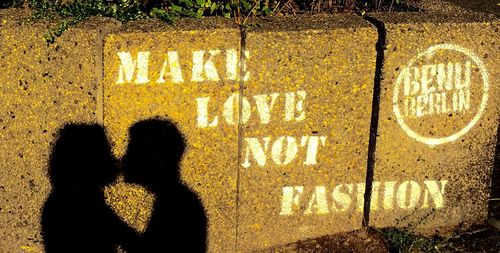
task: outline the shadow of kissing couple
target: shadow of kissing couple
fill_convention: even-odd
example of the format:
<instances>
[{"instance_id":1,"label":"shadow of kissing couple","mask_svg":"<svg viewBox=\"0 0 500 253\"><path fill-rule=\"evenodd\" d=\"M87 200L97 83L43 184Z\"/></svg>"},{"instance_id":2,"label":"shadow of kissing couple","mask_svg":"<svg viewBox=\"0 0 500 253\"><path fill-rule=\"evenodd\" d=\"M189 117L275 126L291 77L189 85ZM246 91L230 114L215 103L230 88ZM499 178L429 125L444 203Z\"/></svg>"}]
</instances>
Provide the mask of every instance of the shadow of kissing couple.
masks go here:
<instances>
[{"instance_id":1,"label":"shadow of kissing couple","mask_svg":"<svg viewBox=\"0 0 500 253\"><path fill-rule=\"evenodd\" d=\"M184 138L174 123L164 119L153 118L136 122L129 130L129 143L125 154L120 161L113 157L105 129L97 124L68 124L60 129L50 157L48 173L52 184L52 190L44 205L41 223L46 253L61 252L117 252L118 246L129 253L142 252L206 252L206 233L207 219L202 205L195 193L182 183L179 164L186 147ZM106 204L104 196L104 187L114 182L121 173L127 182L142 185L156 196L151 217L144 233L140 234L129 226Z\"/></svg>"}]
</instances>

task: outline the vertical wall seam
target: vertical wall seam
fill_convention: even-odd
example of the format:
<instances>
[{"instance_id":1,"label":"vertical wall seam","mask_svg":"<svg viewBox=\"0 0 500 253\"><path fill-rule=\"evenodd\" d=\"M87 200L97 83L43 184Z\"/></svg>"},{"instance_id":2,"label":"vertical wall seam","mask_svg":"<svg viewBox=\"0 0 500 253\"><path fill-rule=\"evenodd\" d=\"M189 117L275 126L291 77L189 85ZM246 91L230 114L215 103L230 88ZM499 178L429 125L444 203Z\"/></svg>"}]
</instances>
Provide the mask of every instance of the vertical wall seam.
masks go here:
<instances>
[{"instance_id":1,"label":"vertical wall seam","mask_svg":"<svg viewBox=\"0 0 500 253\"><path fill-rule=\"evenodd\" d=\"M105 102L104 93L104 43L105 37L112 32L121 27L122 23L117 21L110 22L108 18L104 24L100 25L101 28L99 28L96 40L96 61L95 65L96 69L97 85L96 104L97 102L96 111L96 120L98 124L104 125L104 116L105 118L104 105Z\"/></svg>"},{"instance_id":2,"label":"vertical wall seam","mask_svg":"<svg viewBox=\"0 0 500 253\"><path fill-rule=\"evenodd\" d=\"M233 252L237 252L238 248L239 224L239 205L240 173L240 166L242 158L243 127L242 117L243 115L243 100L244 84L244 80L246 69L246 59L245 55L246 47L246 31L245 27L241 26L240 29L240 46L239 73L239 91L238 120L238 150L237 167L236 190L236 216L235 251Z\"/></svg>"},{"instance_id":3,"label":"vertical wall seam","mask_svg":"<svg viewBox=\"0 0 500 253\"><path fill-rule=\"evenodd\" d=\"M97 85L96 104L97 102L96 109L96 119L98 124L104 125L104 86L103 82L104 78L104 54L103 50L104 40L104 36L105 32L100 28L97 35L96 47L97 45L96 52L96 67Z\"/></svg>"},{"instance_id":4,"label":"vertical wall seam","mask_svg":"<svg viewBox=\"0 0 500 253\"><path fill-rule=\"evenodd\" d=\"M377 28L378 39L376 43L376 61L375 70L373 91L372 106L368 152L366 175L366 180L364 198L363 216L362 225L364 228L369 226L372 189L374 174L375 156L379 121L380 101L380 97L383 66L385 58L384 51L386 47L386 31L384 23L372 17L366 16L363 18Z\"/></svg>"}]
</instances>

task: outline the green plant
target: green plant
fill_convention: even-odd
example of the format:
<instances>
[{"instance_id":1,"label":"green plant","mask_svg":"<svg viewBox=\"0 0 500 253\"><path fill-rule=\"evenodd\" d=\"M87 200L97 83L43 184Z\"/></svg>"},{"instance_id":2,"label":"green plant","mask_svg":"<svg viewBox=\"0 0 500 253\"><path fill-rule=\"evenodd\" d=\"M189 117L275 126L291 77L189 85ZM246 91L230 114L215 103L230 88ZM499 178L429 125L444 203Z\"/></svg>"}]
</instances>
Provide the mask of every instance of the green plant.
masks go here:
<instances>
[{"instance_id":1,"label":"green plant","mask_svg":"<svg viewBox=\"0 0 500 253\"><path fill-rule=\"evenodd\" d=\"M173 22L176 18L183 17L200 18L204 16L221 16L227 18L233 18L240 25L245 25L248 18L254 16L268 16L283 13L308 13L329 12L348 11L361 13L368 9L377 10L388 7L390 11L394 4L400 4L400 0L9 0L9 6L20 5L25 1L33 11L31 21L42 19L60 18L60 22L49 30L45 36L48 43L51 43L69 27L91 16L98 16L111 17L123 22L139 19L150 18L157 18L167 22Z\"/></svg>"},{"instance_id":2,"label":"green plant","mask_svg":"<svg viewBox=\"0 0 500 253\"><path fill-rule=\"evenodd\" d=\"M375 9L377 10L381 9L384 5L385 4L389 4L389 9L392 9L395 3L398 4L400 4L400 0L387 0L389 1L381 0L373 0L373 4ZM390 1L390 5L389 3Z\"/></svg>"},{"instance_id":3,"label":"green plant","mask_svg":"<svg viewBox=\"0 0 500 253\"><path fill-rule=\"evenodd\" d=\"M133 20L147 18L157 18L167 22L172 22L179 17L189 17L200 18L203 16L222 16L228 18L236 17L241 14L258 16L259 15L269 15L271 12L270 6L276 5L275 0L267 0L263 1L257 0L250 2L248 0L232 1L196 0L183 0L161 1L157 2L153 5L143 1L131 0L74 0L67 3L57 0L27 0L29 5L34 10L30 21L41 19L50 19L58 16L62 20L48 31L45 37L48 43L53 43L56 37L59 37L68 27L77 23L91 16L98 16L111 17L123 22L127 22Z\"/></svg>"},{"instance_id":4,"label":"green plant","mask_svg":"<svg viewBox=\"0 0 500 253\"><path fill-rule=\"evenodd\" d=\"M17 6L21 5L23 2L23 0L4 0L6 1L1 1L0 4L0 8L16 7Z\"/></svg>"},{"instance_id":5,"label":"green plant","mask_svg":"<svg viewBox=\"0 0 500 253\"><path fill-rule=\"evenodd\" d=\"M408 253L411 252L438 252L447 245L447 240L442 238L435 237L429 238L419 236L407 231L394 228L384 228L379 230L387 241L389 246L390 252Z\"/></svg>"},{"instance_id":6,"label":"green plant","mask_svg":"<svg viewBox=\"0 0 500 253\"><path fill-rule=\"evenodd\" d=\"M148 17L142 10L142 7L140 3L132 0L119 0L115 2L109 2L105 0L74 0L70 3L64 4L59 0L28 0L29 6L34 10L30 21L32 21L44 18L51 18L58 17L62 18L59 23L48 31L45 37L48 43L54 42L55 38L59 36L71 25L73 25L91 16L98 16L113 17L123 22Z\"/></svg>"}]
</instances>

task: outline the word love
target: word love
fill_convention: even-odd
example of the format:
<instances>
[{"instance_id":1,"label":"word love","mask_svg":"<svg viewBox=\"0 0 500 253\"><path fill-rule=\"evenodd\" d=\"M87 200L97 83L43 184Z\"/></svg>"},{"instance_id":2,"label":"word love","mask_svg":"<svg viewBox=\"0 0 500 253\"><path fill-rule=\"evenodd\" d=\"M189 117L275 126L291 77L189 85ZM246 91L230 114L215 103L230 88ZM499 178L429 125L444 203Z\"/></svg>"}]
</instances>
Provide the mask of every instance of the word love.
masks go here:
<instances>
[{"instance_id":1,"label":"word love","mask_svg":"<svg viewBox=\"0 0 500 253\"><path fill-rule=\"evenodd\" d=\"M333 213L347 212L356 209L357 212L363 212L365 183L345 183L328 187L324 186L317 186L307 188L303 186L287 186L282 188L282 198L280 215L285 215L287 216L299 214L308 215L322 215ZM449 180L427 180L422 182L412 181L407 181L399 182L395 181L379 182L373 182L371 202L371 210L390 210L399 209L408 210L433 208L438 209L443 208L445 204L445 187Z\"/></svg>"},{"instance_id":2,"label":"word love","mask_svg":"<svg viewBox=\"0 0 500 253\"><path fill-rule=\"evenodd\" d=\"M189 66L185 60L181 63L182 59L177 51L167 51L160 60L164 63L160 66L156 66L158 71L151 75L150 70L150 59L151 53L148 51L139 51L135 57L129 52L122 51L117 53L120 62L116 84L124 84L128 83L145 84L152 82L159 84L169 83L178 84L186 82L185 69L184 72L180 66ZM214 81L218 81L222 79L228 80L239 81L240 54L236 49L217 50L204 50L192 51L190 59L192 64L191 65L190 77L188 81L193 82ZM221 76L221 71L217 69L216 59L220 61L219 57L224 57L225 63L225 75ZM249 72L245 70L244 79L246 82L250 76ZM249 53L247 50L244 57L249 58ZM151 76L153 76L154 80L150 80ZM243 66L244 70L247 67Z\"/></svg>"},{"instance_id":3,"label":"word love","mask_svg":"<svg viewBox=\"0 0 500 253\"><path fill-rule=\"evenodd\" d=\"M271 120L271 115L274 108L279 100L284 112L283 118L284 122L298 122L303 121L306 117L304 107L306 96L306 91L297 91L282 94L278 93L254 95L250 98L244 96L240 98L239 94L235 93L229 96L223 103L221 114L225 122L229 125L234 125L238 124L239 114L239 110L240 101L242 106L241 121L245 125L251 118L254 107L258 114L260 124L268 124ZM211 101L210 97L201 97L196 99L197 103L197 126L201 128L216 127L220 124L219 115L209 115Z\"/></svg>"}]
</instances>

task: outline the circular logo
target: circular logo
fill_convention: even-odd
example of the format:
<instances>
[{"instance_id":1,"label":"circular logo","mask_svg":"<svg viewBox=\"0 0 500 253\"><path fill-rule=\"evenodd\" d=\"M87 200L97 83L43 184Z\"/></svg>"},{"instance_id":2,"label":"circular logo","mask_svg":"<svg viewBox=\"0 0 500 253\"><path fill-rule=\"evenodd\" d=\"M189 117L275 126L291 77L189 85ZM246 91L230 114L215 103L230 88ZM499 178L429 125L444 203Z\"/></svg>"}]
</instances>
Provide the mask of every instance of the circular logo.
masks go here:
<instances>
[{"instance_id":1,"label":"circular logo","mask_svg":"<svg viewBox=\"0 0 500 253\"><path fill-rule=\"evenodd\" d=\"M397 121L405 132L412 138L416 140L432 146L451 142L456 140L473 128L480 118L487 104L489 85L489 78L484 64L479 57L463 47L451 44L439 44L429 48L409 61L406 66L399 68L400 72L396 80L393 96L393 108Z\"/></svg>"}]
</instances>

